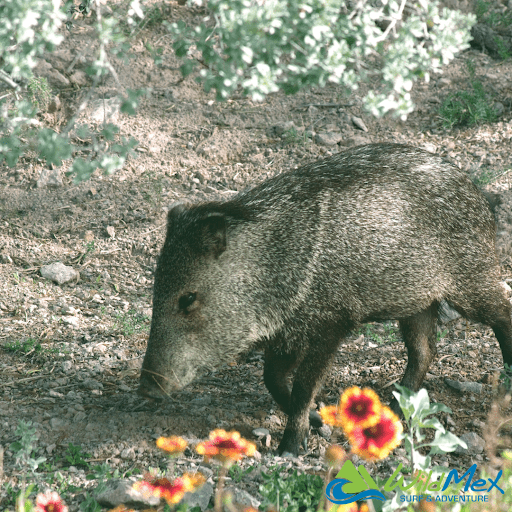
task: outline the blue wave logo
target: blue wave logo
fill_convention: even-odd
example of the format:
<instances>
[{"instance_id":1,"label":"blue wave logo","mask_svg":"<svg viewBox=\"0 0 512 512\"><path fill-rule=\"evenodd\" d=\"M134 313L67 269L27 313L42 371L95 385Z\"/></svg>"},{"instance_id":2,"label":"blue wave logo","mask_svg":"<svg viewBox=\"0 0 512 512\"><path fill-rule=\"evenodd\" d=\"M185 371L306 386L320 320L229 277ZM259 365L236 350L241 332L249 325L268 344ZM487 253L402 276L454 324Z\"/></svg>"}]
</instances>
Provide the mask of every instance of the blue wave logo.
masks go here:
<instances>
[{"instance_id":1,"label":"blue wave logo","mask_svg":"<svg viewBox=\"0 0 512 512\"><path fill-rule=\"evenodd\" d=\"M352 503L358 501L373 499L377 499L382 501L386 500L385 496L379 491L375 489L370 489L357 493L346 494L343 490L343 486L348 483L353 483L346 479L335 479L328 484L326 488L326 497L333 503L339 505Z\"/></svg>"}]
</instances>

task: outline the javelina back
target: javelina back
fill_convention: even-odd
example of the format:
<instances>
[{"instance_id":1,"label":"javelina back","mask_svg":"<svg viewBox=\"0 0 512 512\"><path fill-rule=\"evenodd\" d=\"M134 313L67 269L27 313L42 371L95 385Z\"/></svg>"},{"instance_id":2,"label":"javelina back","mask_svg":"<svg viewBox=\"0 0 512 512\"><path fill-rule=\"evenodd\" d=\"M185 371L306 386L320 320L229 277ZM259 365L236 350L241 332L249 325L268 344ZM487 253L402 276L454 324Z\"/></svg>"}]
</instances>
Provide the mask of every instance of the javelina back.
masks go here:
<instances>
[{"instance_id":1,"label":"javelina back","mask_svg":"<svg viewBox=\"0 0 512 512\"><path fill-rule=\"evenodd\" d=\"M308 431L308 410L343 337L358 323L398 318L408 353L408 364L401 384L417 391L435 354L437 307L443 299L464 316L491 326L499 342L505 363L512 364L511 306L503 293L495 251L495 222L487 201L464 173L445 160L421 150L402 145L384 143L361 146L289 172L282 173L227 202L214 202L190 206L178 205L169 211L166 239L156 268L152 324L147 350L143 363L139 393L151 397L160 397L191 382L202 371L217 367L259 343L265 346L264 383L289 418L278 452L296 454ZM296 372L291 390L286 379L295 368Z\"/></svg>"}]
</instances>

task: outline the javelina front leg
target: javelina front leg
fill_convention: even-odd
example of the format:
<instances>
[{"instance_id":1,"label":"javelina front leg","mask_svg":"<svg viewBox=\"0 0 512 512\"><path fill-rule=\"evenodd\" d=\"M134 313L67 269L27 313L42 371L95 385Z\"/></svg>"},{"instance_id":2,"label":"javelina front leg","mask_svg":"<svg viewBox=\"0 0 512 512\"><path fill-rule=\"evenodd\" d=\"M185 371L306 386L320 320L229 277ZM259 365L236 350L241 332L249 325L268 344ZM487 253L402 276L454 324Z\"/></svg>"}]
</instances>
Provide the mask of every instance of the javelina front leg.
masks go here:
<instances>
[{"instance_id":1,"label":"javelina front leg","mask_svg":"<svg viewBox=\"0 0 512 512\"><path fill-rule=\"evenodd\" d=\"M285 413L289 415L290 405L291 389L288 377L289 377L293 369L299 364L300 360L299 353L290 354L281 352L271 347L267 347L265 354L264 377L264 383L274 399ZM309 410L309 421L312 426L317 428L321 427L323 423L319 414L314 410Z\"/></svg>"},{"instance_id":2,"label":"javelina front leg","mask_svg":"<svg viewBox=\"0 0 512 512\"><path fill-rule=\"evenodd\" d=\"M430 307L425 310L410 317L399 320L402 336L408 352L408 360L406 370L400 385L407 387L413 391L418 391L432 361L436 355L437 317L438 302L434 302ZM402 413L397 400L394 397L390 404L391 409L401 417Z\"/></svg>"},{"instance_id":3,"label":"javelina front leg","mask_svg":"<svg viewBox=\"0 0 512 512\"><path fill-rule=\"evenodd\" d=\"M284 434L278 449L278 453L298 456L300 446L307 443L307 436L309 429L309 408L330 366L339 345L339 338L330 340L326 337L311 343L298 366L290 397L288 411L288 419Z\"/></svg>"},{"instance_id":4,"label":"javelina front leg","mask_svg":"<svg viewBox=\"0 0 512 512\"><path fill-rule=\"evenodd\" d=\"M297 353L290 354L281 352L271 347L267 347L265 351L264 378L265 385L274 399L285 413L289 415L291 391L290 386L288 381L288 377L293 369L297 366L300 360Z\"/></svg>"}]
</instances>

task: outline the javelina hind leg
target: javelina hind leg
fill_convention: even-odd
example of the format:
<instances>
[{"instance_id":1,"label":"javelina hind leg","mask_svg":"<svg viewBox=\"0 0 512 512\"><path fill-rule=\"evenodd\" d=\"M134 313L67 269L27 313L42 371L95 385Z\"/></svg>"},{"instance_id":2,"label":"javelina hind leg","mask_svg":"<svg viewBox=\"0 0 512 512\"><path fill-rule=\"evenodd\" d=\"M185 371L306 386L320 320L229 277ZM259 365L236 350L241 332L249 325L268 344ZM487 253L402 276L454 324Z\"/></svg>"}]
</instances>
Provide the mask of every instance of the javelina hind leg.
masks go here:
<instances>
[{"instance_id":1,"label":"javelina hind leg","mask_svg":"<svg viewBox=\"0 0 512 512\"><path fill-rule=\"evenodd\" d=\"M297 369L292 389L288 411L288 419L284 434L278 449L278 453L283 454L297 456L301 445L307 446L307 436L309 429L309 408L330 366L339 345L340 337L330 339L327 335L319 340L312 341Z\"/></svg>"},{"instance_id":2,"label":"javelina hind leg","mask_svg":"<svg viewBox=\"0 0 512 512\"><path fill-rule=\"evenodd\" d=\"M419 390L425 376L432 361L436 355L437 315L438 302L434 302L430 307L425 310L410 317L399 320L402 336L408 352L408 360L406 370L401 385L415 391ZM390 404L391 409L401 417L402 413L397 401L394 397Z\"/></svg>"},{"instance_id":3,"label":"javelina hind leg","mask_svg":"<svg viewBox=\"0 0 512 512\"><path fill-rule=\"evenodd\" d=\"M501 348L504 363L512 367L512 336L511 305L505 296L501 285L497 284L495 285L476 290L471 290L474 292L466 295L462 300L449 299L450 304L463 316L490 326L493 330Z\"/></svg>"}]
</instances>

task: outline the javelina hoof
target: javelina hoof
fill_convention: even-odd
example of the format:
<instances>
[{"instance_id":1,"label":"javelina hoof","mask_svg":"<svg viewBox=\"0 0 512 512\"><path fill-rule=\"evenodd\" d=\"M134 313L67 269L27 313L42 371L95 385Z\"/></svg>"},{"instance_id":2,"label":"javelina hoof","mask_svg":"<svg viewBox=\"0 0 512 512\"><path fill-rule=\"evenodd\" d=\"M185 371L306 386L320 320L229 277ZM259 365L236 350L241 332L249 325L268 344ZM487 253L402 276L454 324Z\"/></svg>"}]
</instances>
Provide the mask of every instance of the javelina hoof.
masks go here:
<instances>
[{"instance_id":1,"label":"javelina hoof","mask_svg":"<svg viewBox=\"0 0 512 512\"><path fill-rule=\"evenodd\" d=\"M164 391L159 388L155 386L148 387L145 383L141 383L137 390L137 394L145 398L157 400L162 400L168 396L164 392Z\"/></svg>"},{"instance_id":2,"label":"javelina hoof","mask_svg":"<svg viewBox=\"0 0 512 512\"><path fill-rule=\"evenodd\" d=\"M311 427L318 428L322 427L323 423L321 416L319 414L316 410L312 409L311 409L309 413L309 422Z\"/></svg>"}]
</instances>

